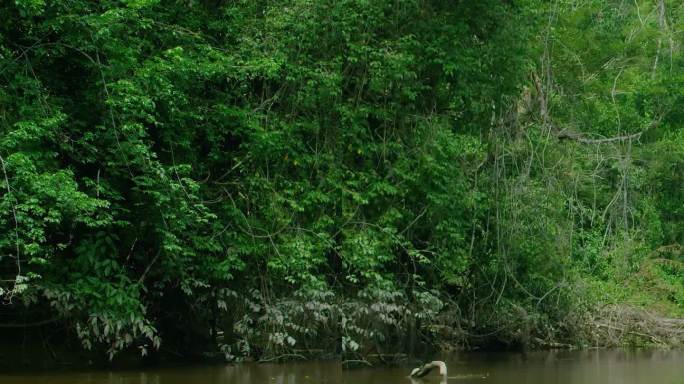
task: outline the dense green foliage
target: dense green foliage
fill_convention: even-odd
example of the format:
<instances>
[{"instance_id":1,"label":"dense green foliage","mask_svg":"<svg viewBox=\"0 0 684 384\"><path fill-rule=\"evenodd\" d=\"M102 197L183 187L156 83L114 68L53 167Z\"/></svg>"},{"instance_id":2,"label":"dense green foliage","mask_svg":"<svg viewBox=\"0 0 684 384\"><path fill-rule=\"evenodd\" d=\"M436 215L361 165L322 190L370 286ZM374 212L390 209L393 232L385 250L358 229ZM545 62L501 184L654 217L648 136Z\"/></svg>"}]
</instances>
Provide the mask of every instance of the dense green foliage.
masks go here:
<instances>
[{"instance_id":1,"label":"dense green foliage","mask_svg":"<svg viewBox=\"0 0 684 384\"><path fill-rule=\"evenodd\" d=\"M85 347L101 349L111 356L122 350L195 345L204 350L215 348L229 358L291 354L318 349L360 357L440 342L462 346L495 342L525 345L550 342L599 343L592 325L606 304L643 307L668 317L684 313L683 260L684 182L684 69L677 26L682 24L684 9L677 1L593 1L285 0L105 0L11 0L0 4L0 293L0 319L40 323L49 318L66 325Z\"/></svg>"}]
</instances>

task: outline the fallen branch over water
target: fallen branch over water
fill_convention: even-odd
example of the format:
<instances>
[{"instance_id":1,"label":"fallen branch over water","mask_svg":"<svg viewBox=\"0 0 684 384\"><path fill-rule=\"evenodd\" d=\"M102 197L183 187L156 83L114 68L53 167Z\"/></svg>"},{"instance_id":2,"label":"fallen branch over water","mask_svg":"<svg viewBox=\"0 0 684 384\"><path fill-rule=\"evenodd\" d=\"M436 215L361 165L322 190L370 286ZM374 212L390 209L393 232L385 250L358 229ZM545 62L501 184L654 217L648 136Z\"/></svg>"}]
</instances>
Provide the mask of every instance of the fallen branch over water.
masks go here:
<instances>
[{"instance_id":1,"label":"fallen branch over water","mask_svg":"<svg viewBox=\"0 0 684 384\"><path fill-rule=\"evenodd\" d=\"M262 363L281 360L281 359L296 358L303 360L306 360L306 357L302 355L298 354L284 354L276 356L270 358L260 359L259 362Z\"/></svg>"},{"instance_id":2,"label":"fallen branch over water","mask_svg":"<svg viewBox=\"0 0 684 384\"><path fill-rule=\"evenodd\" d=\"M578 348L574 345L570 344L551 341L544 340L537 337L535 337L534 340L538 346L542 347L546 349L575 349Z\"/></svg>"}]
</instances>

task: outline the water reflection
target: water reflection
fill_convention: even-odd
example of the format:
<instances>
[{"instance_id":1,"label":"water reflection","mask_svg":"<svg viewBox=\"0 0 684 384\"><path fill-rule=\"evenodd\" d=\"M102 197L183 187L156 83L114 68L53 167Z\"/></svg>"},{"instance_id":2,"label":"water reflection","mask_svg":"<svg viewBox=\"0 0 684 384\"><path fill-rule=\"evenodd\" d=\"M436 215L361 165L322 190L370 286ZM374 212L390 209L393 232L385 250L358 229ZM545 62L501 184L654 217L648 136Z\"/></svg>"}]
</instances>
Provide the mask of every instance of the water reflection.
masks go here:
<instances>
[{"instance_id":1,"label":"water reflection","mask_svg":"<svg viewBox=\"0 0 684 384\"><path fill-rule=\"evenodd\" d=\"M27 384L31 383L60 384L189 384L226 384L239 383L250 384L254 383L265 384L291 384L340 383L342 373L340 364L335 362L314 362L310 363L280 364L252 364L217 366L183 367L169 369L150 369L142 371L102 372L74 373L49 373L0 375L0 384Z\"/></svg>"},{"instance_id":2,"label":"water reflection","mask_svg":"<svg viewBox=\"0 0 684 384\"><path fill-rule=\"evenodd\" d=\"M359 369L345 373L343 382L351 384L370 384L397 383L424 384L429 383L452 384L475 383L512 384L546 384L550 383L567 384L626 384L647 383L684 384L684 351L643 350L639 351L619 350L595 350L591 351L568 351L521 353L471 353L436 357L448 363L449 378L445 381L437 375L421 380L406 378L410 368Z\"/></svg>"},{"instance_id":3,"label":"water reflection","mask_svg":"<svg viewBox=\"0 0 684 384\"><path fill-rule=\"evenodd\" d=\"M250 364L203 367L182 367L171 369L149 369L140 371L25 374L0 375L0 384L206 384L437 384L491 383L496 384L613 384L651 383L678 384L684 383L684 351L645 350L641 351L616 350L612 351L596 351L517 353L470 353L435 357L447 362L449 377L445 380L437 374L421 379L412 379L407 376L413 367L369 368L343 370L338 362L322 362L279 364Z\"/></svg>"}]
</instances>

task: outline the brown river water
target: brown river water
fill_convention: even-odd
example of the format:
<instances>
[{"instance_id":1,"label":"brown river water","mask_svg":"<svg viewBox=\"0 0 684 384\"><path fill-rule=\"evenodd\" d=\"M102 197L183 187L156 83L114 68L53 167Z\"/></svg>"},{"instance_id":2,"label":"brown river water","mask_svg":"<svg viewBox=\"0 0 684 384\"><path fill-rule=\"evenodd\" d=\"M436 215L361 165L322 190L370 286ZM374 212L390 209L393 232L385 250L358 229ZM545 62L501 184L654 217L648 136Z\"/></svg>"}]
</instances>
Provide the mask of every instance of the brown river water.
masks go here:
<instances>
[{"instance_id":1,"label":"brown river water","mask_svg":"<svg viewBox=\"0 0 684 384\"><path fill-rule=\"evenodd\" d=\"M636 350L594 350L521 353L467 353L438 357L448 364L448 384L484 383L507 384L540 384L544 383L577 384L629 384L633 383L654 384L684 384L684 350ZM0 372L0 384L219 384L343 384L395 384L446 383L440 376L430 376L422 380L411 380L407 376L412 367L378 367L355 369L343 369L338 362L307 362L303 363L267 364L250 363L237 365L214 366L201 366L123 371L63 372L20 373L7 375Z\"/></svg>"}]
</instances>

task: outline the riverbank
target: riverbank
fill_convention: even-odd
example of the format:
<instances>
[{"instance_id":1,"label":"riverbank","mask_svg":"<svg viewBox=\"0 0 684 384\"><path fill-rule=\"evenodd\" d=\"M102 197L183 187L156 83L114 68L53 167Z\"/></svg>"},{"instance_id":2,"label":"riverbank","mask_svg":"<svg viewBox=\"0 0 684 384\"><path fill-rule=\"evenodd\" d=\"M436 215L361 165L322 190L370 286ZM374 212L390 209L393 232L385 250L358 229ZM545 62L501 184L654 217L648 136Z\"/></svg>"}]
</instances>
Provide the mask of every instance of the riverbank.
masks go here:
<instances>
[{"instance_id":1,"label":"riverbank","mask_svg":"<svg viewBox=\"0 0 684 384\"><path fill-rule=\"evenodd\" d=\"M607 350L618 348L649 348L655 350L672 350L684 345L684 318L669 318L643 308L624 305L606 305L594 311L567 318L563 326L540 322L538 317L519 309L515 314L498 323L496 332L487 332L487 328L456 328L456 324L468 325L464 320L450 317L454 309L447 307L429 323L418 325L414 322L413 335L402 335L385 332L382 336L385 341L384 345L370 337L359 341L356 349L339 352L314 348L306 349L305 345L269 354L234 356L217 349L211 350L196 343L195 349L187 348L179 354L180 346L172 340L166 345L143 356L139 348L128 348L110 360L104 350L84 350L77 339L70 335L67 328L51 324L21 329L0 329L0 371L7 372L94 369L136 369L182 365L240 363L287 363L322 360L341 363L342 368L370 366L392 366L417 363L425 357L437 353L484 353L493 354L515 352L527 353L556 350L574 351ZM541 331L552 327L574 332L542 335ZM392 322L400 330L408 329L408 324ZM252 348L266 350L255 343Z\"/></svg>"}]
</instances>

